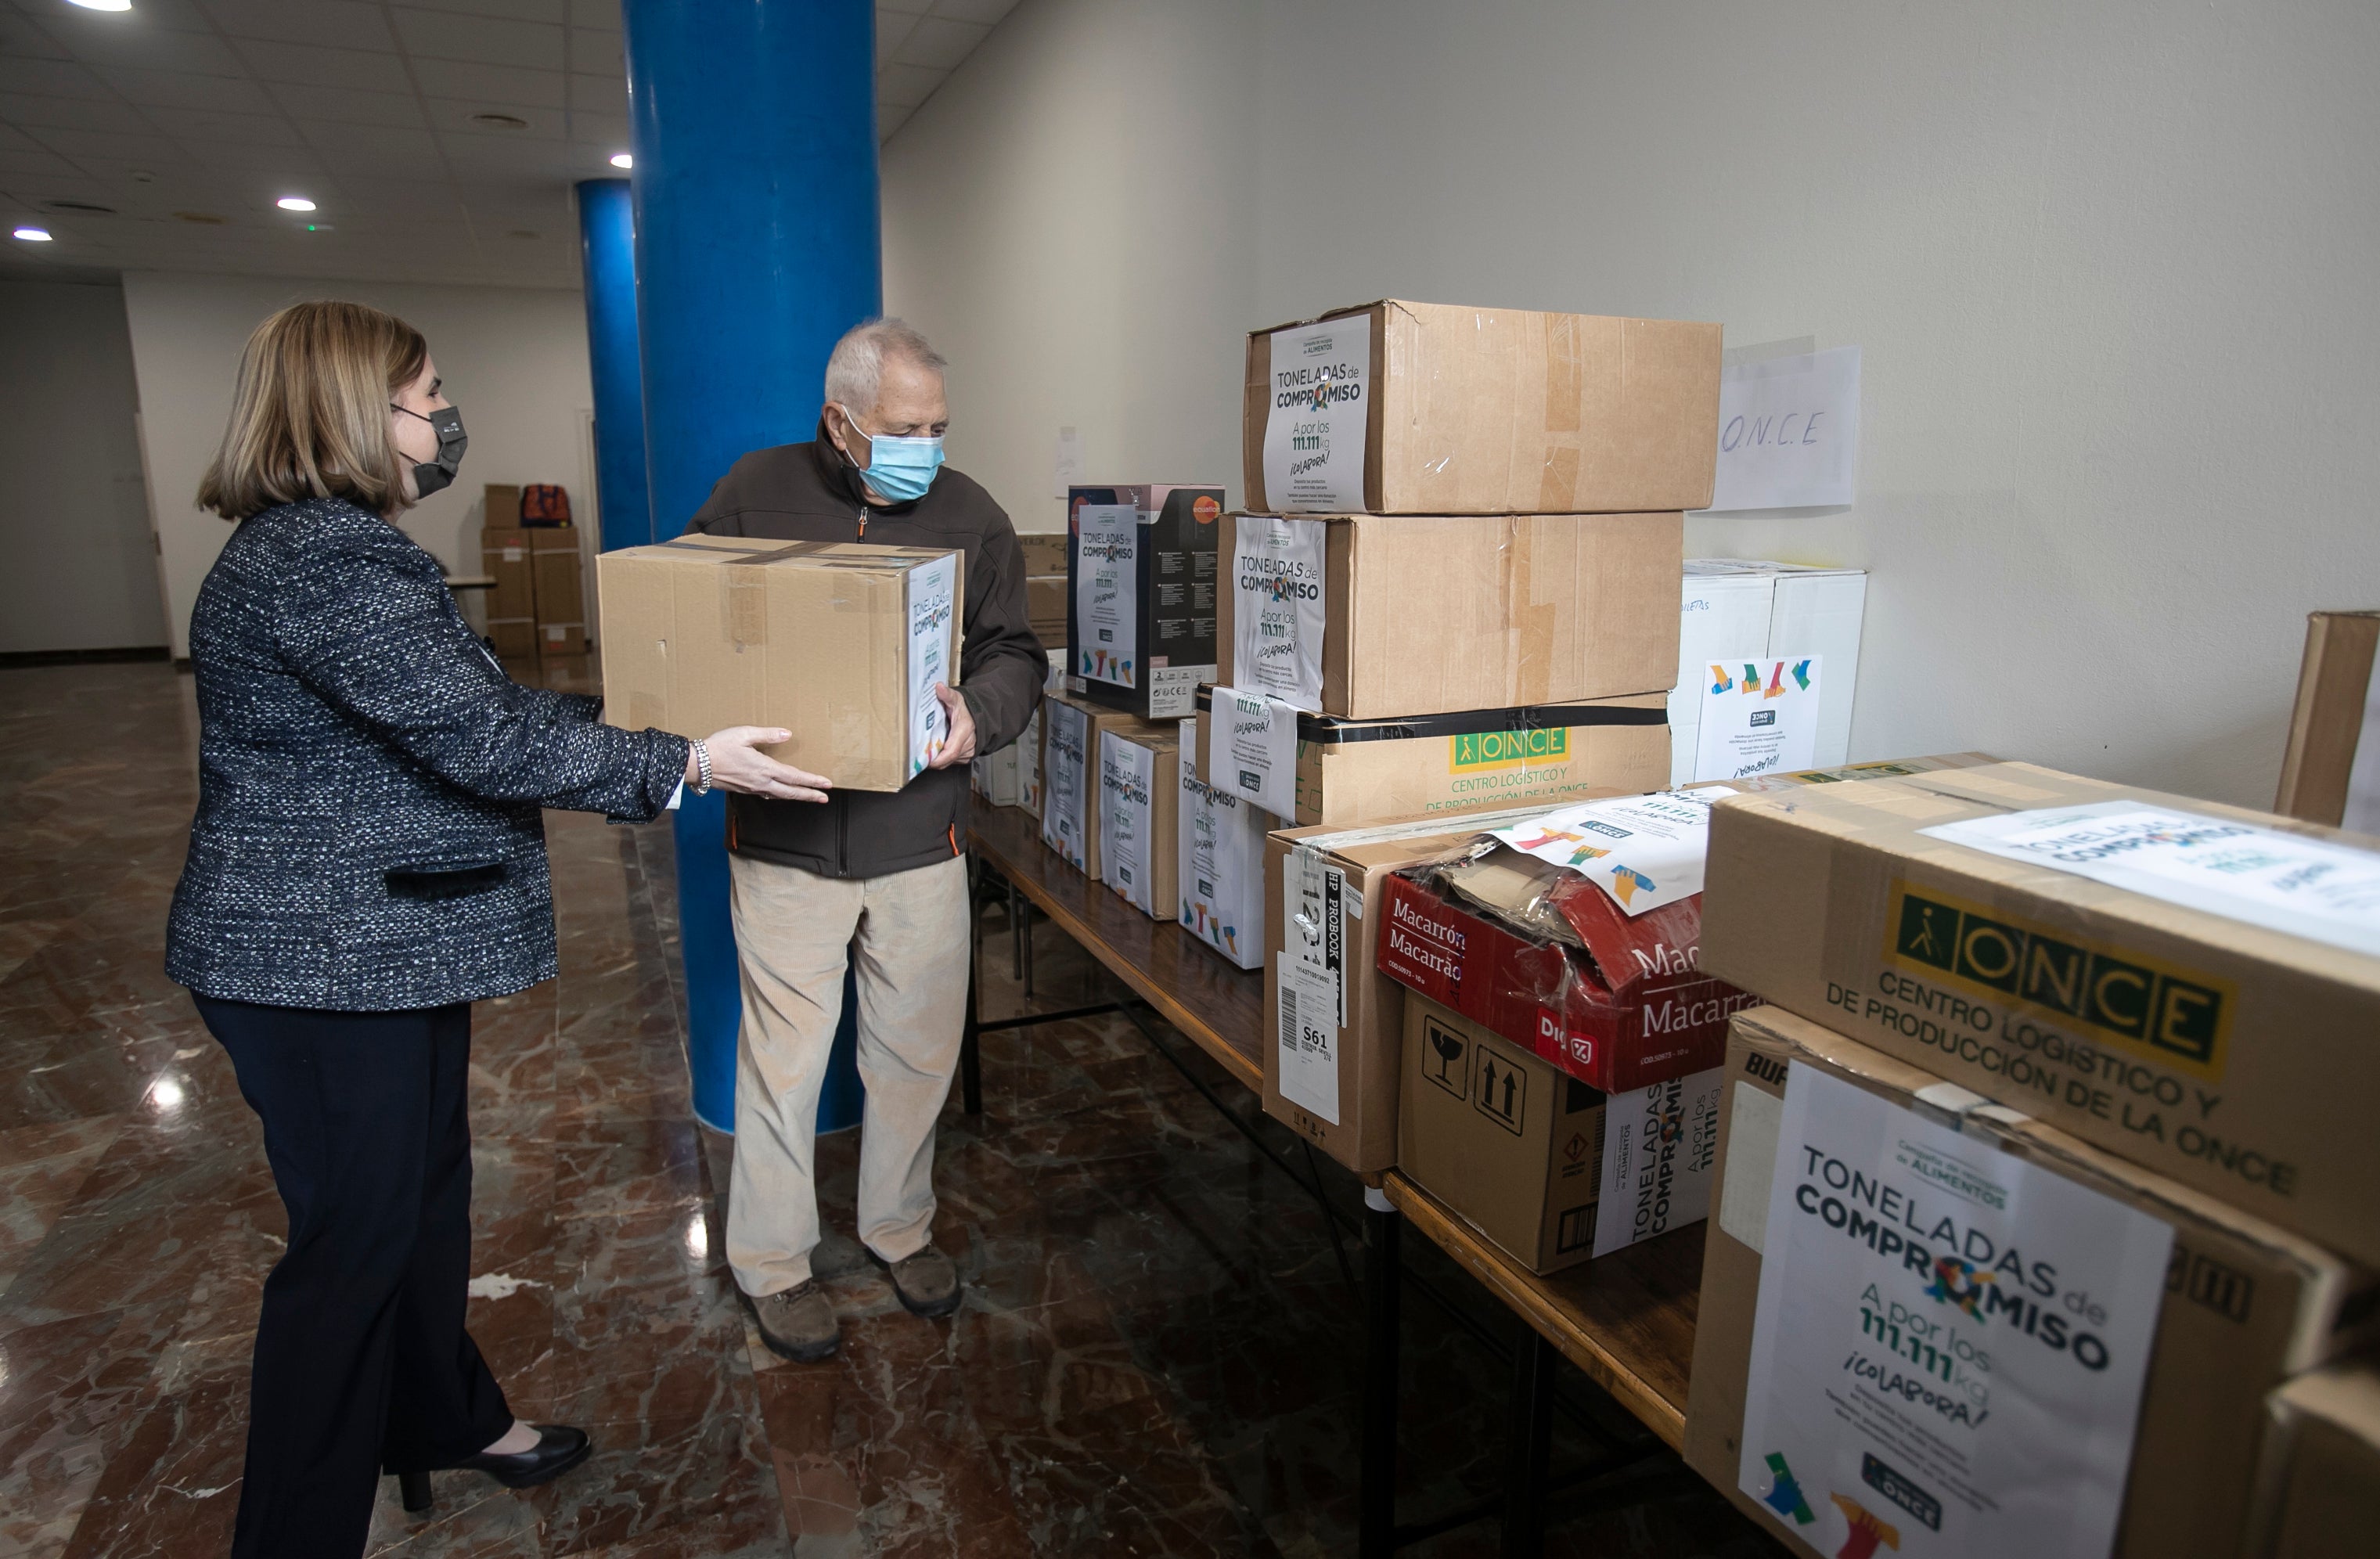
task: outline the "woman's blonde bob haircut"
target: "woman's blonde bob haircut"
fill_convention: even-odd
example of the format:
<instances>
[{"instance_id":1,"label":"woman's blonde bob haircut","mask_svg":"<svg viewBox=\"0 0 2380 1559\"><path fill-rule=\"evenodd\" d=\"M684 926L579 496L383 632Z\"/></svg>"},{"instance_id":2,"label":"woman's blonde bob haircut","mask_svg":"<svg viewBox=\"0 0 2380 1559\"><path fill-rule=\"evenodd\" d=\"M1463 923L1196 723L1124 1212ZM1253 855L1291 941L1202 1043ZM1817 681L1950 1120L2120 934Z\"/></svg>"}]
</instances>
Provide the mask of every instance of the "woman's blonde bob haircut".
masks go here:
<instances>
[{"instance_id":1,"label":"woman's blonde bob haircut","mask_svg":"<svg viewBox=\"0 0 2380 1559\"><path fill-rule=\"evenodd\" d=\"M407 506L400 459L390 440L390 406L395 395L419 378L428 360L427 342L418 330L393 315L352 302L319 299L285 308L260 323L246 345L238 372L234 407L218 453L201 478L198 505L235 522L271 507L308 498L342 498L384 517Z\"/></svg>"}]
</instances>

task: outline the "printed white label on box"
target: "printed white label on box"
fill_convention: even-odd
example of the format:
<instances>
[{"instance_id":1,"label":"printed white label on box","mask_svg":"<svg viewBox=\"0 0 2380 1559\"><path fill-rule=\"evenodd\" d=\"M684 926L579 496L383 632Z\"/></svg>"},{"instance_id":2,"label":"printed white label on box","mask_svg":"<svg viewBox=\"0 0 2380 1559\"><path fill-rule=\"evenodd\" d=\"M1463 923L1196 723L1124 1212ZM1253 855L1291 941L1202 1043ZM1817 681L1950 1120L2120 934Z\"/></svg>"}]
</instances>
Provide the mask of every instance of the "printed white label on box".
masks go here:
<instances>
[{"instance_id":1,"label":"printed white label on box","mask_svg":"<svg viewBox=\"0 0 2380 1559\"><path fill-rule=\"evenodd\" d=\"M1237 520L1230 588L1233 589L1233 643L1235 685L1310 712L1320 713L1325 622L1325 561L1328 527L1323 521L1244 514Z\"/></svg>"},{"instance_id":2,"label":"printed white label on box","mask_svg":"<svg viewBox=\"0 0 2380 1559\"><path fill-rule=\"evenodd\" d=\"M1085 824L1087 761L1089 718L1084 711L1053 700L1043 706L1049 727L1042 815L1044 842L1077 871L1087 869Z\"/></svg>"},{"instance_id":3,"label":"printed white label on box","mask_svg":"<svg viewBox=\"0 0 2380 1559\"><path fill-rule=\"evenodd\" d=\"M1330 1014L1332 1000L1329 981L1321 972L1307 966L1283 962L1279 976L1279 1080L1282 1097L1331 1125L1340 1124L1339 1069L1336 1030Z\"/></svg>"},{"instance_id":4,"label":"printed white label on box","mask_svg":"<svg viewBox=\"0 0 2380 1559\"><path fill-rule=\"evenodd\" d=\"M1264 941L1264 839L1270 819L1245 800L1201 784L1186 762L1182 768L1178 833L1181 923L1242 968L1262 968Z\"/></svg>"},{"instance_id":5,"label":"printed white label on box","mask_svg":"<svg viewBox=\"0 0 2380 1559\"><path fill-rule=\"evenodd\" d=\"M1210 776L1219 788L1245 798L1263 809L1287 820L1295 816L1296 710L1280 700L1233 688L1217 688L1210 709L1214 728L1208 732Z\"/></svg>"},{"instance_id":6,"label":"printed white label on box","mask_svg":"<svg viewBox=\"0 0 2380 1559\"><path fill-rule=\"evenodd\" d=\"M1821 1553L1868 1554L1881 1542L1905 1559L2107 1559L2117 1528L2173 1233L2166 1222L1799 1062L1790 1068L1767 1212L1739 1465L1739 1486Z\"/></svg>"},{"instance_id":7,"label":"printed white label on box","mask_svg":"<svg viewBox=\"0 0 2380 1559\"><path fill-rule=\"evenodd\" d=\"M1148 716L1152 719L1183 718L1196 711L1196 694L1198 685L1213 681L1218 667L1211 664L1187 666L1152 665L1148 670Z\"/></svg>"},{"instance_id":8,"label":"printed white label on box","mask_svg":"<svg viewBox=\"0 0 2380 1559\"><path fill-rule=\"evenodd\" d=\"M1791 773L1814 767L1821 697L1821 656L1749 657L1707 663L1697 675L1703 677L1694 762L1696 778L1725 781L1771 773Z\"/></svg>"},{"instance_id":9,"label":"printed white label on box","mask_svg":"<svg viewBox=\"0 0 2380 1559\"><path fill-rule=\"evenodd\" d=\"M2380 955L2380 852L2126 798L2085 805L1987 816L1924 829L1925 834L2018 861L2077 875L2161 900L2356 952Z\"/></svg>"},{"instance_id":10,"label":"printed white label on box","mask_svg":"<svg viewBox=\"0 0 2380 1559\"><path fill-rule=\"evenodd\" d=\"M1365 505L1364 480L1368 405L1372 391L1370 317L1366 313L1273 332L1269 339L1270 400L1263 445L1264 492L1270 508L1307 512L1361 512Z\"/></svg>"},{"instance_id":11,"label":"printed white label on box","mask_svg":"<svg viewBox=\"0 0 2380 1559\"><path fill-rule=\"evenodd\" d=\"M1524 854L1588 876L1631 918L1702 892L1711 807L1716 798L1734 793L1724 786L1713 787L1602 799L1560 809L1525 823L1490 830L1492 836Z\"/></svg>"},{"instance_id":12,"label":"printed white label on box","mask_svg":"<svg viewBox=\"0 0 2380 1559\"><path fill-rule=\"evenodd\" d=\"M1081 505L1075 512L1075 591L1076 674L1130 688L1136 686L1137 563L1141 526L1135 505Z\"/></svg>"},{"instance_id":13,"label":"printed white label on box","mask_svg":"<svg viewBox=\"0 0 2380 1559\"><path fill-rule=\"evenodd\" d=\"M1724 1071L1722 1066L1608 1096L1593 1256L1597 1256L1706 1218L1709 1208Z\"/></svg>"},{"instance_id":14,"label":"printed white label on box","mask_svg":"<svg viewBox=\"0 0 2380 1559\"><path fill-rule=\"evenodd\" d=\"M1340 1122L1337 1034L1346 1024L1348 925L1343 906L1350 894L1344 872L1303 851L1293 851L1283 874L1281 955L1278 960L1280 1076L1282 1096L1334 1126Z\"/></svg>"},{"instance_id":15,"label":"printed white label on box","mask_svg":"<svg viewBox=\"0 0 2380 1559\"><path fill-rule=\"evenodd\" d=\"M1150 895L1150 829L1156 755L1152 749L1111 732L1103 734L1100 744L1102 880L1144 912L1157 913Z\"/></svg>"},{"instance_id":16,"label":"printed white label on box","mask_svg":"<svg viewBox=\"0 0 2380 1559\"><path fill-rule=\"evenodd\" d=\"M954 599L959 557L953 553L911 568L906 577L908 615L909 774L922 772L941 749L948 737L947 718L935 690L937 684L949 684L956 676L952 646L956 616Z\"/></svg>"}]
</instances>

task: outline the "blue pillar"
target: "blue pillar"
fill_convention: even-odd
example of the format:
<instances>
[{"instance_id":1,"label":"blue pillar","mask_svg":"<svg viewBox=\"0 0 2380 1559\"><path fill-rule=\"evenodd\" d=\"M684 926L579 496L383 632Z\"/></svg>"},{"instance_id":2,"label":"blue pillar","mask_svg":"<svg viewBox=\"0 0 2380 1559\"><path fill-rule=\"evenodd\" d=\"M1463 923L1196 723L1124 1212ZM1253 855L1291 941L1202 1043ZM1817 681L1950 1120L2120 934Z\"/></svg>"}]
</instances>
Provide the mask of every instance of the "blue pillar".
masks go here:
<instances>
[{"instance_id":1,"label":"blue pillar","mask_svg":"<svg viewBox=\"0 0 2380 1559\"><path fill-rule=\"evenodd\" d=\"M877 146L873 89L873 6L869 0L625 0L624 27L631 103L636 265L653 539L674 538L735 459L751 449L809 439L820 409L826 357L842 332L880 311ZM726 899L723 830L718 804L680 810L676 823L695 1111L708 1125L732 1129L739 997ZM856 1076L845 1066L821 1102L822 1129L856 1120Z\"/></svg>"},{"instance_id":2,"label":"blue pillar","mask_svg":"<svg viewBox=\"0 0 2380 1559\"><path fill-rule=\"evenodd\" d=\"M647 482L642 382L639 357L630 186L626 179L590 179L577 184L585 295L588 318L602 551L650 543L653 539L651 505Z\"/></svg>"}]
</instances>

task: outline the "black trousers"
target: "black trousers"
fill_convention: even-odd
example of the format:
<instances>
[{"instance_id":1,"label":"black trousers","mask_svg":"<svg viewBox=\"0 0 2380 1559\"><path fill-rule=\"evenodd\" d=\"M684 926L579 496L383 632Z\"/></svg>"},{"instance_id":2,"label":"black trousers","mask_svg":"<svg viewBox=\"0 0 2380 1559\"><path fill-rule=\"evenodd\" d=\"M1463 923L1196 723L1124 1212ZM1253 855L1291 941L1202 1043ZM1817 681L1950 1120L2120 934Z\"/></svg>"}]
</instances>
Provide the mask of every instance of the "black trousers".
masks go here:
<instances>
[{"instance_id":1,"label":"black trousers","mask_svg":"<svg viewBox=\"0 0 2380 1559\"><path fill-rule=\"evenodd\" d=\"M452 1465L502 1437L513 1421L502 1392L464 1328L469 1267L471 1171L466 1102L470 1023L468 1003L418 1011L350 1014L194 998L201 1018L231 1056L243 1095L262 1122L267 1155L289 1218L288 1248L265 1282L253 1358L245 1475L233 1549L234 1559L336 1559L363 1553L380 1473Z\"/></svg>"}]
</instances>

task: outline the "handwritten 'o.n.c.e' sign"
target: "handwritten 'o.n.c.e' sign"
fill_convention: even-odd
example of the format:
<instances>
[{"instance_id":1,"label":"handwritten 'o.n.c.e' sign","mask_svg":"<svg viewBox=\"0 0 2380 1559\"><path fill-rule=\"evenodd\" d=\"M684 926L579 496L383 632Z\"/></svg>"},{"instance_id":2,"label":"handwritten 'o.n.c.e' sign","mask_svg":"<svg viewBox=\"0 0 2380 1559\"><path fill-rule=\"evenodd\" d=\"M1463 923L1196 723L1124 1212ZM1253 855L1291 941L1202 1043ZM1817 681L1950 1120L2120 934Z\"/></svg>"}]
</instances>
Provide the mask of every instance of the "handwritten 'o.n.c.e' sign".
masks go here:
<instances>
[{"instance_id":1,"label":"handwritten 'o.n.c.e' sign","mask_svg":"<svg viewBox=\"0 0 2380 1559\"><path fill-rule=\"evenodd\" d=\"M1724 367L1721 377L1718 465L1711 510L1736 510L1846 505L1854 500L1859 431L1860 347L1851 347Z\"/></svg>"}]
</instances>

